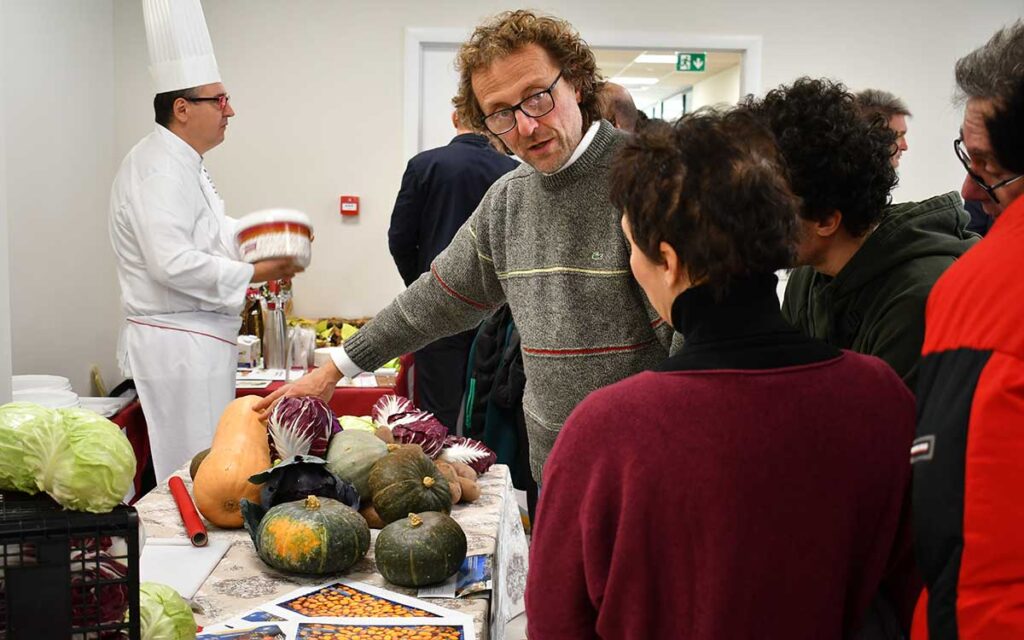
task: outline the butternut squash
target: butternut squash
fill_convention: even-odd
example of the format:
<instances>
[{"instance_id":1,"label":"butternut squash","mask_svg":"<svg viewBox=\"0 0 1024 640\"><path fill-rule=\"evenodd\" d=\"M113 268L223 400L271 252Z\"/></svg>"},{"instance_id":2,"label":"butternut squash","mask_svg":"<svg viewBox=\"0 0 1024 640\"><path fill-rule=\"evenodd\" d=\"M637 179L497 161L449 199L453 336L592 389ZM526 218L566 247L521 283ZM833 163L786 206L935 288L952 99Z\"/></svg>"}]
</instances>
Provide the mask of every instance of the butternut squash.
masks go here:
<instances>
[{"instance_id":1,"label":"butternut squash","mask_svg":"<svg viewBox=\"0 0 1024 640\"><path fill-rule=\"evenodd\" d=\"M224 528L241 528L243 523L239 500L246 498L252 502L260 503L260 485L249 482L249 477L271 467L269 446L266 427L252 407L261 398L257 396L244 396L231 402L224 411L219 421L209 453L197 470L193 485L193 493L197 508L204 517L216 526Z\"/></svg>"}]
</instances>

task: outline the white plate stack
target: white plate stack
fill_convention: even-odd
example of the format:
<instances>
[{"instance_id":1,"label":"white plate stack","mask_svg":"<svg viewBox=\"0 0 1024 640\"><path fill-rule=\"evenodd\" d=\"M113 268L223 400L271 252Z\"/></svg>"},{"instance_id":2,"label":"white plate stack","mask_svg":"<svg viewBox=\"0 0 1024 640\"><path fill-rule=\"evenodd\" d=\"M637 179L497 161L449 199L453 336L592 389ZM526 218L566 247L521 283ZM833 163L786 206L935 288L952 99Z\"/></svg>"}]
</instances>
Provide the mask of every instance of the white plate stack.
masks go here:
<instances>
[{"instance_id":1,"label":"white plate stack","mask_svg":"<svg viewBox=\"0 0 1024 640\"><path fill-rule=\"evenodd\" d=\"M61 376L32 374L34 375L16 375L12 377L12 399L17 402L30 402L53 409L79 407L79 396L74 393L69 380Z\"/></svg>"}]
</instances>

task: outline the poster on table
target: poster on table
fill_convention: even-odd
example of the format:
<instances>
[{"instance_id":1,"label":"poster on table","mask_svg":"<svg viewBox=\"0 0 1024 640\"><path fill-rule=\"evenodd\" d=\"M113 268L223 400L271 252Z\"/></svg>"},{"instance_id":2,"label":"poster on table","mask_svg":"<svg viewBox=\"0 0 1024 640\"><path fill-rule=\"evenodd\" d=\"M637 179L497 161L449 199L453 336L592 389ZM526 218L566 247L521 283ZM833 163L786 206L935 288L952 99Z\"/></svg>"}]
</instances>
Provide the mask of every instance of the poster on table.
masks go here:
<instances>
[{"instance_id":1,"label":"poster on table","mask_svg":"<svg viewBox=\"0 0 1024 640\"><path fill-rule=\"evenodd\" d=\"M301 588L277 598L231 621L208 628L198 635L197 640L330 640L389 637L395 639L476 640L472 617L421 600L354 581L338 580L317 586Z\"/></svg>"}]
</instances>

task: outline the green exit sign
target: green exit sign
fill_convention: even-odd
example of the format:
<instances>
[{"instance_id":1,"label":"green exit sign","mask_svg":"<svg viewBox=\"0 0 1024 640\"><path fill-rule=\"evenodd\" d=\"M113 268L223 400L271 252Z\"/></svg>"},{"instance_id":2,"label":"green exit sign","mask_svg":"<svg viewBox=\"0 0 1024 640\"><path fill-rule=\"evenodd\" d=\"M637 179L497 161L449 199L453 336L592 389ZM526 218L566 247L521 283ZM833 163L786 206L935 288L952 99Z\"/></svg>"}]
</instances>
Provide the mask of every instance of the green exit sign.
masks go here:
<instances>
[{"instance_id":1,"label":"green exit sign","mask_svg":"<svg viewBox=\"0 0 1024 640\"><path fill-rule=\"evenodd\" d=\"M678 53L676 67L677 71L688 72L704 72L706 69L706 53Z\"/></svg>"}]
</instances>

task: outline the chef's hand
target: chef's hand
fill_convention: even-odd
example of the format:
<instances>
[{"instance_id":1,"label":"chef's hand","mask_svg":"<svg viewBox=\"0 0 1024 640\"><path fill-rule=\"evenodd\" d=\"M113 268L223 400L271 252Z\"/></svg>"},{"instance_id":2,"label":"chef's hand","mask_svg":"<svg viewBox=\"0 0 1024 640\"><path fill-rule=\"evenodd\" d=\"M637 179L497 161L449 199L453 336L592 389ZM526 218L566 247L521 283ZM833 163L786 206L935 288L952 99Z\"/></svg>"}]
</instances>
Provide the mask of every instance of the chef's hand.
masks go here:
<instances>
[{"instance_id":1,"label":"chef's hand","mask_svg":"<svg viewBox=\"0 0 1024 640\"><path fill-rule=\"evenodd\" d=\"M298 379L294 383L283 386L253 405L253 410L259 412L262 419L266 418L280 399L287 396L317 396L326 402L330 401L337 383L341 379L342 375L333 362L329 359L325 364Z\"/></svg>"},{"instance_id":2,"label":"chef's hand","mask_svg":"<svg viewBox=\"0 0 1024 640\"><path fill-rule=\"evenodd\" d=\"M254 263L254 272L250 282L268 282L272 280L277 280L288 279L292 277L296 274L304 271L304 269L295 263L292 258L275 258L258 261Z\"/></svg>"}]
</instances>

